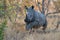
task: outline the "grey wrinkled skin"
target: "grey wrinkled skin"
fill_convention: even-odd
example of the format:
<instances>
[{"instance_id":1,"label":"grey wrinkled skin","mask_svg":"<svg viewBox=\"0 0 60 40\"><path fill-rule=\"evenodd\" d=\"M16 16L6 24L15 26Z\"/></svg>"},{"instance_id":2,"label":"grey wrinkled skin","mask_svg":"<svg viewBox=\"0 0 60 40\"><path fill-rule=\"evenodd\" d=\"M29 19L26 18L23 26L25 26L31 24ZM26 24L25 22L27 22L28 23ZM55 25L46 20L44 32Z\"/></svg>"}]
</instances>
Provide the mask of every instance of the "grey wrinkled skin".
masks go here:
<instances>
[{"instance_id":1,"label":"grey wrinkled skin","mask_svg":"<svg viewBox=\"0 0 60 40\"><path fill-rule=\"evenodd\" d=\"M34 10L34 6L28 7L25 6L26 10L27 10L26 13L26 17L24 21L26 22L26 30L31 30L35 25L37 29L37 26L40 26L38 27L43 26L43 30L45 30L47 26L47 22L46 18L44 14Z\"/></svg>"}]
</instances>

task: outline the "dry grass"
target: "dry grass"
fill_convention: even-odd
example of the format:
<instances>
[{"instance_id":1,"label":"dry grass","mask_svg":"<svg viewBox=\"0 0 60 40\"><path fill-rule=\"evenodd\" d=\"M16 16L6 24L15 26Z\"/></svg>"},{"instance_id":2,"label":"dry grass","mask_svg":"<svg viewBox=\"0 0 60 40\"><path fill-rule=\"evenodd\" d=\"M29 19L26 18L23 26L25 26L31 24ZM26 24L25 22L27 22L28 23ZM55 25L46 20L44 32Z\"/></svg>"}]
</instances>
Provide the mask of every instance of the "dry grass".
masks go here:
<instances>
[{"instance_id":1,"label":"dry grass","mask_svg":"<svg viewBox=\"0 0 60 40\"><path fill-rule=\"evenodd\" d=\"M60 27L56 30L53 29L56 27L57 18L47 18L48 20L48 26L46 30L46 33L42 32L39 28L39 30L36 30L38 31L30 34L25 30L25 24L23 19L25 18L22 19L22 17L19 21L18 19L15 25L12 25L8 20L8 26L9 27L5 28L5 33L4 40L60 40ZM53 22L54 22L54 23L53 24Z\"/></svg>"},{"instance_id":2,"label":"dry grass","mask_svg":"<svg viewBox=\"0 0 60 40\"><path fill-rule=\"evenodd\" d=\"M48 33L44 33L40 31L39 32L35 32L31 34L28 34L28 32L19 31L18 33L16 30L11 30L10 28L8 29L7 29L4 40L60 40L60 31L58 30L54 31L56 30L52 31L54 30L49 31L51 30L47 31L46 32ZM8 32L8 30L9 30L9 31Z\"/></svg>"}]
</instances>

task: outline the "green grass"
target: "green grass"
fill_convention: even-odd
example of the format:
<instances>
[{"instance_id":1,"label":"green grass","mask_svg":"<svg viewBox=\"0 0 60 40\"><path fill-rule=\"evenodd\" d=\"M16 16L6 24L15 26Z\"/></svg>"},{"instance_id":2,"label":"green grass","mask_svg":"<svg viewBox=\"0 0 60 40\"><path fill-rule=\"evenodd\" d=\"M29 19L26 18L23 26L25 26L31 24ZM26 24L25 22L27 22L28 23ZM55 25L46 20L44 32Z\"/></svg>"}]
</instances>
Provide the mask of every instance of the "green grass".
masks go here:
<instances>
[{"instance_id":1,"label":"green grass","mask_svg":"<svg viewBox=\"0 0 60 40\"><path fill-rule=\"evenodd\" d=\"M4 28L6 27L7 21L6 20L4 21L0 24L0 40L3 40L4 36Z\"/></svg>"}]
</instances>

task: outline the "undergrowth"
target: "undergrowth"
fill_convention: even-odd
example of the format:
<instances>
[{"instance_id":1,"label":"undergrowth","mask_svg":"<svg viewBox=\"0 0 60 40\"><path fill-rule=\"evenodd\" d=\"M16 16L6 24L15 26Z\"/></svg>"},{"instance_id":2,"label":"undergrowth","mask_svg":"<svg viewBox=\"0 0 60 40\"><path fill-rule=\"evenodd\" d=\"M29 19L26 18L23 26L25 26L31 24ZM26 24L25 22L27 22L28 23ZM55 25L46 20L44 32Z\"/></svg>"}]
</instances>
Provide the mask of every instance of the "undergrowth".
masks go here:
<instances>
[{"instance_id":1,"label":"undergrowth","mask_svg":"<svg viewBox=\"0 0 60 40\"><path fill-rule=\"evenodd\" d=\"M4 21L0 24L0 40L3 40L4 36L4 28L6 27L7 21L6 20Z\"/></svg>"}]
</instances>

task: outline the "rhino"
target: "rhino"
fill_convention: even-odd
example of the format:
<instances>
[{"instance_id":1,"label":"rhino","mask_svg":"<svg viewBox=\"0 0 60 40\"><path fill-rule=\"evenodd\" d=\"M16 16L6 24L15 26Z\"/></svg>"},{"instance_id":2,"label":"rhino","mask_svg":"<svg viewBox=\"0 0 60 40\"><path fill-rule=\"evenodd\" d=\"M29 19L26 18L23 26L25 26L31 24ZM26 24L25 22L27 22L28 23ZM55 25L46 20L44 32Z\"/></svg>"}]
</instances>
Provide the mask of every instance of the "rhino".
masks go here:
<instances>
[{"instance_id":1,"label":"rhino","mask_svg":"<svg viewBox=\"0 0 60 40\"><path fill-rule=\"evenodd\" d=\"M34 28L38 29L38 28L42 26L43 28L42 29L44 32L47 27L47 20L45 14L37 11L35 10L33 5L29 7L25 6L26 12L26 16L24 20L26 24L26 30L32 30Z\"/></svg>"}]
</instances>

